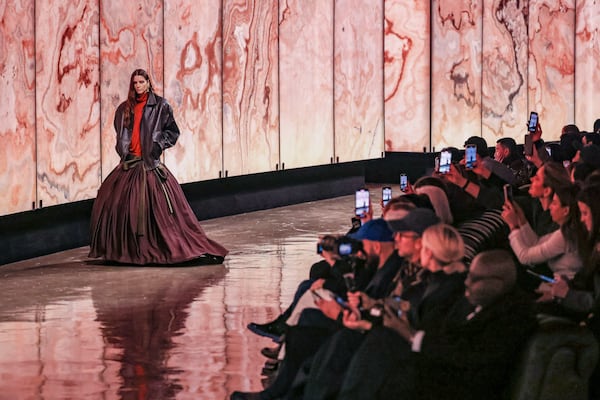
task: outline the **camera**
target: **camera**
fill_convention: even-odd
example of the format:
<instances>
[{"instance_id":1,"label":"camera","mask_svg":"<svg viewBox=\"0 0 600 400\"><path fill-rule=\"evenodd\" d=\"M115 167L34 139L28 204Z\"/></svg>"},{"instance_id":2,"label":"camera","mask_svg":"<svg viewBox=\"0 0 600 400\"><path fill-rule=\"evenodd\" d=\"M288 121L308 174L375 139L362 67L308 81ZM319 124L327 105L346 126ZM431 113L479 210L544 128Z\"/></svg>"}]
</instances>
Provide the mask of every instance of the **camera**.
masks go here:
<instances>
[{"instance_id":1,"label":"camera","mask_svg":"<svg viewBox=\"0 0 600 400\"><path fill-rule=\"evenodd\" d=\"M324 251L332 252L338 255L342 258L351 257L363 249L362 242L347 236L340 236L326 235L321 238L317 244L317 253L320 254Z\"/></svg>"}]
</instances>

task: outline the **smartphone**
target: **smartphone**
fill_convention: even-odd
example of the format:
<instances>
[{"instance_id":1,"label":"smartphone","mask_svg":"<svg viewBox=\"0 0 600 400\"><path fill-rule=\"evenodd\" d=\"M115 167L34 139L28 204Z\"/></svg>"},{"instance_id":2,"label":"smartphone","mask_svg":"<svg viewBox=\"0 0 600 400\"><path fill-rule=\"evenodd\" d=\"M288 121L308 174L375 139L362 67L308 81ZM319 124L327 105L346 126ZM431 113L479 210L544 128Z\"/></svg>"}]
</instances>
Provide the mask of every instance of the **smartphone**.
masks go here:
<instances>
[{"instance_id":1,"label":"smartphone","mask_svg":"<svg viewBox=\"0 0 600 400\"><path fill-rule=\"evenodd\" d=\"M400 190L405 193L408 187L408 179L406 174L405 173L401 173L400 178Z\"/></svg>"},{"instance_id":2,"label":"smartphone","mask_svg":"<svg viewBox=\"0 0 600 400\"><path fill-rule=\"evenodd\" d=\"M471 169L475 166L476 162L477 147L473 144L470 144L466 146L465 155L465 166L467 169Z\"/></svg>"},{"instance_id":3,"label":"smartphone","mask_svg":"<svg viewBox=\"0 0 600 400\"><path fill-rule=\"evenodd\" d=\"M384 206L391 200L392 196L392 191L391 187L387 187L387 186L382 188L382 201Z\"/></svg>"},{"instance_id":4,"label":"smartphone","mask_svg":"<svg viewBox=\"0 0 600 400\"><path fill-rule=\"evenodd\" d=\"M513 194L513 190L512 185L508 184L504 184L503 188L504 192L505 201L511 202L512 203L514 199Z\"/></svg>"},{"instance_id":5,"label":"smartphone","mask_svg":"<svg viewBox=\"0 0 600 400\"><path fill-rule=\"evenodd\" d=\"M439 157L435 157L434 162L434 170L435 172L439 172L440 160L440 158Z\"/></svg>"},{"instance_id":6,"label":"smartphone","mask_svg":"<svg viewBox=\"0 0 600 400\"><path fill-rule=\"evenodd\" d=\"M389 306L395 313L397 317L401 317L403 313L402 305L403 299L399 296L395 296L391 297L388 297L384 300L385 304Z\"/></svg>"},{"instance_id":7,"label":"smartphone","mask_svg":"<svg viewBox=\"0 0 600 400\"><path fill-rule=\"evenodd\" d=\"M556 283L556 280L550 277L540 274L537 273L529 269L526 269L526 272L542 280L543 281L550 283Z\"/></svg>"},{"instance_id":8,"label":"smartphone","mask_svg":"<svg viewBox=\"0 0 600 400\"><path fill-rule=\"evenodd\" d=\"M335 299L336 302L345 309L350 309L350 307L348 303L342 298L340 296L336 296Z\"/></svg>"},{"instance_id":9,"label":"smartphone","mask_svg":"<svg viewBox=\"0 0 600 400\"><path fill-rule=\"evenodd\" d=\"M533 154L533 140L531 135L530 134L526 134L524 138L524 155L528 156L532 156Z\"/></svg>"},{"instance_id":10,"label":"smartphone","mask_svg":"<svg viewBox=\"0 0 600 400\"><path fill-rule=\"evenodd\" d=\"M370 194L368 189L363 189L356 190L355 195L355 215L360 216L367 214L370 206Z\"/></svg>"},{"instance_id":11,"label":"smartphone","mask_svg":"<svg viewBox=\"0 0 600 400\"><path fill-rule=\"evenodd\" d=\"M323 250L323 246L322 243L318 242L316 246L316 250L317 254L322 254Z\"/></svg>"},{"instance_id":12,"label":"smartphone","mask_svg":"<svg viewBox=\"0 0 600 400\"><path fill-rule=\"evenodd\" d=\"M438 170L439 170L439 173L444 174L448 173L450 170L450 166L452 162L452 154L449 150L445 150L440 153L440 162Z\"/></svg>"},{"instance_id":13,"label":"smartphone","mask_svg":"<svg viewBox=\"0 0 600 400\"><path fill-rule=\"evenodd\" d=\"M531 132L536 132L538 123L538 113L534 111L533 110L530 114L529 120L528 123L528 131Z\"/></svg>"}]
</instances>

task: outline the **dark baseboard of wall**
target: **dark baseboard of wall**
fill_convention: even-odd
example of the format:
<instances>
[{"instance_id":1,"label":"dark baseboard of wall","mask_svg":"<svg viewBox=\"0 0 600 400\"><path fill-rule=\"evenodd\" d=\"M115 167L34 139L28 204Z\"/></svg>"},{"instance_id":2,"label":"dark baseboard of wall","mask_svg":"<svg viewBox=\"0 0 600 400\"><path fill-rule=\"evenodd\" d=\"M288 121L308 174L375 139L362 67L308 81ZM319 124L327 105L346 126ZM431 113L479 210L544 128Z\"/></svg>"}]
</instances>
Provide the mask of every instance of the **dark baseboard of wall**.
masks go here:
<instances>
[{"instance_id":1,"label":"dark baseboard of wall","mask_svg":"<svg viewBox=\"0 0 600 400\"><path fill-rule=\"evenodd\" d=\"M366 161L303 168L205 181L181 185L199 221L207 219L272 208L352 194L365 183ZM89 244L89 221L93 200L86 200L0 217L0 265L79 247Z\"/></svg>"}]
</instances>

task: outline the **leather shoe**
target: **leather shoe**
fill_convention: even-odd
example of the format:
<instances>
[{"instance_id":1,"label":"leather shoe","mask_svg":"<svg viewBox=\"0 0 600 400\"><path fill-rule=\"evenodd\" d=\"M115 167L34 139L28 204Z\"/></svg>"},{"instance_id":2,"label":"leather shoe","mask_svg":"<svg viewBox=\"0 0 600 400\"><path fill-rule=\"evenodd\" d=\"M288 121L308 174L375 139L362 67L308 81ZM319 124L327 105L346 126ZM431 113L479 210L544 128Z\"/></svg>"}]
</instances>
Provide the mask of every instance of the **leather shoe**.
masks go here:
<instances>
[{"instance_id":1,"label":"leather shoe","mask_svg":"<svg viewBox=\"0 0 600 400\"><path fill-rule=\"evenodd\" d=\"M263 400L261 396L260 392L244 392L234 391L230 396L230 400Z\"/></svg>"},{"instance_id":2,"label":"leather shoe","mask_svg":"<svg viewBox=\"0 0 600 400\"><path fill-rule=\"evenodd\" d=\"M273 348L267 347L265 347L261 349L260 353L267 358L275 360L277 360L279 352L281 348L282 347L278 346Z\"/></svg>"},{"instance_id":3,"label":"leather shoe","mask_svg":"<svg viewBox=\"0 0 600 400\"><path fill-rule=\"evenodd\" d=\"M286 330L288 326L282 321L276 319L275 321L265 324L257 324L252 322L247 325L248 329L254 333L260 336L269 337L277 343L281 343Z\"/></svg>"}]
</instances>

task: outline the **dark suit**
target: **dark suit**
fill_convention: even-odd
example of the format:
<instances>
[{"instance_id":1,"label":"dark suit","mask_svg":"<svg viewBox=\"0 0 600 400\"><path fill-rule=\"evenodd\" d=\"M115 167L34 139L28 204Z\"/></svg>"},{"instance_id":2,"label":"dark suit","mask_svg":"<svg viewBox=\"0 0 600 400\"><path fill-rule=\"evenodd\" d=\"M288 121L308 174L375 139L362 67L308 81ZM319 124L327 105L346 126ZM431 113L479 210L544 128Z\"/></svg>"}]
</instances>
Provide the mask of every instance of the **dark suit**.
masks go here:
<instances>
[{"instance_id":1,"label":"dark suit","mask_svg":"<svg viewBox=\"0 0 600 400\"><path fill-rule=\"evenodd\" d=\"M420 353L412 352L407 341L394 341L393 351L383 351L385 340L392 341L391 337L380 337L378 346L367 348L361 347L350 367L342 388L339 399L393 398L412 399L440 399L451 400L480 399L493 400L502 398L510 380L510 372L523 345L536 326L533 307L527 296L517 291L511 291L491 305L483 309L470 319L466 318L469 308L466 299L460 299L440 324L426 331ZM394 367L384 379L369 380L370 376L359 374L364 366L355 364L355 359L364 363L386 364ZM363 388L370 388L369 393Z\"/></svg>"}]
</instances>

